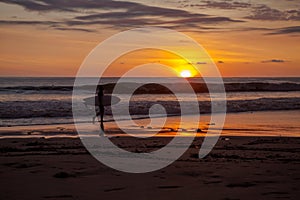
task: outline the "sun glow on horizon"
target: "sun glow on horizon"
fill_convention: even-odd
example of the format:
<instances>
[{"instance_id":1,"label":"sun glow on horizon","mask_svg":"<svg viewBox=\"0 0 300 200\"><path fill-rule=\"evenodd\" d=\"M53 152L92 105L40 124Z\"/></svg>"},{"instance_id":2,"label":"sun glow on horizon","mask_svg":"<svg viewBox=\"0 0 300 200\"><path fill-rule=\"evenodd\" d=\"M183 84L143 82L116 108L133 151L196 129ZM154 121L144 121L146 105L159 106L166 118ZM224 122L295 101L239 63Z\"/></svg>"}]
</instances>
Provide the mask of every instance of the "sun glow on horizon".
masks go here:
<instances>
[{"instance_id":1,"label":"sun glow on horizon","mask_svg":"<svg viewBox=\"0 0 300 200\"><path fill-rule=\"evenodd\" d=\"M188 78L192 76L191 72L188 70L184 70L180 72L180 76L184 78Z\"/></svg>"}]
</instances>

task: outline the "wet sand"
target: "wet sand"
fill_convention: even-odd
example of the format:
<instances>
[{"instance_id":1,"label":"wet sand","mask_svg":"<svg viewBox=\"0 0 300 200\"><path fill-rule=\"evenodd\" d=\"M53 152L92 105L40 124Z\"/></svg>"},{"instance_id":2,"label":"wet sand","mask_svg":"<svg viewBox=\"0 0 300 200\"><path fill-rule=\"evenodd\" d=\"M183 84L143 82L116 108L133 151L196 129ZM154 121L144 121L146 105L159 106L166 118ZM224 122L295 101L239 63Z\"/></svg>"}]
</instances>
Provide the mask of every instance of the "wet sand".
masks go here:
<instances>
[{"instance_id":1,"label":"wet sand","mask_svg":"<svg viewBox=\"0 0 300 200\"><path fill-rule=\"evenodd\" d=\"M231 113L227 113L224 127L222 127L222 136L271 136L278 137L282 136L287 137L300 137L300 126L299 122L300 114L300 110L293 110L289 111L271 111L253 112ZM76 137L78 136L75 129L74 124L48 124L46 125L11 126L9 127L0 127L0 138L10 138L43 137L47 138L56 137ZM175 130L179 128L184 128L188 131L182 131L183 135L185 136L194 132L198 127L205 132L209 128L216 129L218 124L212 121L210 115L201 115L199 122L201 123L196 127L193 120L187 120L186 127L179 127L177 122L180 122L180 116L176 116L168 117L165 126ZM151 135L158 132L161 128L153 127L149 128L150 119L143 119L135 120L136 126L121 127L131 133L135 133L138 135L145 134ZM92 124L91 117L84 123L77 124L79 127L93 135L99 135L99 124ZM105 128L111 135L113 134L117 135L121 133L115 122L111 121L109 122L105 122ZM160 133L160 136L167 136L173 133L167 131L168 128L164 130L164 134Z\"/></svg>"},{"instance_id":2,"label":"wet sand","mask_svg":"<svg viewBox=\"0 0 300 200\"><path fill-rule=\"evenodd\" d=\"M129 199L218 199L222 200L245 199L297 199L300 195L300 137L244 137L222 136L210 154L203 159L198 159L198 152L203 138L197 137L187 152L178 160L169 166L158 171L144 174L132 174L116 171L100 163L88 153L81 143L80 138L46 138L42 137L32 138L21 138L1 139L0 155L1 159L0 172L1 186L0 199ZM154 150L160 148L172 138L165 137L154 137L146 141L125 137L116 137L110 139L122 148L135 152L146 152L150 149Z\"/></svg>"}]
</instances>

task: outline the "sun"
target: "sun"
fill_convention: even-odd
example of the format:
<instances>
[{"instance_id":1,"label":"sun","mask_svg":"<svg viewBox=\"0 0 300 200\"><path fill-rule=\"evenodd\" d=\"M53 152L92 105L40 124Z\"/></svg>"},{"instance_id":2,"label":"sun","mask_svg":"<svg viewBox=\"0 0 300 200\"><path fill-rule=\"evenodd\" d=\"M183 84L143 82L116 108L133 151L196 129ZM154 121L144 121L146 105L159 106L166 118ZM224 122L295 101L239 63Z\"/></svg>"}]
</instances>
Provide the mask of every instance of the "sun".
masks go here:
<instances>
[{"instance_id":1,"label":"sun","mask_svg":"<svg viewBox=\"0 0 300 200\"><path fill-rule=\"evenodd\" d=\"M184 78L187 78L192 76L191 72L188 70L183 70L182 72L181 70L180 76Z\"/></svg>"}]
</instances>

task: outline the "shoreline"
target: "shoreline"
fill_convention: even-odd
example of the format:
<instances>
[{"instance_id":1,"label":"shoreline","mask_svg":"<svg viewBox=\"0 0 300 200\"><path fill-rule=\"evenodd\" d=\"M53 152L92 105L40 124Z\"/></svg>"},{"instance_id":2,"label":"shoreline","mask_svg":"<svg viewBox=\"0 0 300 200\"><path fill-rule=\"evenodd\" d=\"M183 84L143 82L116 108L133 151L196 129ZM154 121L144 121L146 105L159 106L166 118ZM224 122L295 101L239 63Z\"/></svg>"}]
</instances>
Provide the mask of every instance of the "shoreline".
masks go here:
<instances>
[{"instance_id":1,"label":"shoreline","mask_svg":"<svg viewBox=\"0 0 300 200\"><path fill-rule=\"evenodd\" d=\"M212 150L206 157L199 159L198 154L204 139L203 133L194 138L192 143L184 154L170 165L157 171L141 174L124 173L111 168L98 161L88 152L78 135L73 124L12 127L0 128L0 160L0 170L1 188L0 199L29 199L116 199L154 199L158 200L171 199L175 200L190 199L211 199L226 200L241 199L245 200L260 199L298 199L300 192L299 184L300 180L300 125L298 121L300 117L300 110L293 111L275 111L232 113L227 114L224 130ZM119 130L113 122L105 123L108 132L109 139L113 144L127 151L135 153L149 153L160 149L169 143L173 138L175 132L168 131L158 136L147 138L136 138L127 136ZM127 128L138 133L143 130L150 134L158 129L148 129L149 119L137 120L137 126ZM98 138L99 128L98 124L86 123L79 126L92 132ZM200 127L204 130L211 124L209 115L200 115ZM176 127L177 117L170 117L167 127ZM187 133L182 131L180 136L187 137ZM177 144L174 148L182 148L181 144ZM6 138L14 134L17 138Z\"/></svg>"},{"instance_id":2,"label":"shoreline","mask_svg":"<svg viewBox=\"0 0 300 200\"><path fill-rule=\"evenodd\" d=\"M221 136L266 136L289 137L300 137L300 126L298 120L300 117L300 110L292 110L286 111L266 111L252 112L230 113L227 114L225 124ZM35 137L79 137L76 131L74 124L53 124L51 125L44 125L0 127L0 139L11 137L28 137L26 138ZM137 133L139 131L149 135L160 130L153 127L149 129L146 128L149 121L148 117L147 119L143 119L137 120L137 127L124 127L128 130ZM208 127L213 129L215 127L209 125L210 121L210 115L200 115L200 123L199 127L189 127L187 124L187 130L179 133L182 136L186 135L187 136L193 132L198 128L200 128L205 131ZM108 135L126 137L117 127L115 123L112 121L105 123ZM81 123L80 127L85 129L96 135L99 133L99 128L97 124L87 123ZM176 123L181 116L168 117L169 123L165 127L176 127ZM174 131L162 130L163 136L165 137L169 135L174 136L175 135ZM205 132L199 135L204 137Z\"/></svg>"}]
</instances>

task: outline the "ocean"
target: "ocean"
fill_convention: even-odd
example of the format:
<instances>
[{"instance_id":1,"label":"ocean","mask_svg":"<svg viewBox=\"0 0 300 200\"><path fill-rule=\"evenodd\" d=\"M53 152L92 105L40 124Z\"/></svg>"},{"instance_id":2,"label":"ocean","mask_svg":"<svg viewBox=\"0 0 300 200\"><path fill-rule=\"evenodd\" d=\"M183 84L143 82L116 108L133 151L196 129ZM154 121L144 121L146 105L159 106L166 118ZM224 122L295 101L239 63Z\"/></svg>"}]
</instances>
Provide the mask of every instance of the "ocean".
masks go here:
<instances>
[{"instance_id":1,"label":"ocean","mask_svg":"<svg viewBox=\"0 0 300 200\"><path fill-rule=\"evenodd\" d=\"M50 77L46 78L3 77L0 80L0 127L29 126L36 125L73 124L72 111L72 91L75 78L67 77L54 78ZM275 78L225 78L223 79L227 93L227 113L233 113L262 111L295 110L300 110L300 78L283 78L277 77ZM171 115L180 115L180 110L176 97L172 94L160 91L149 94L146 91L135 94L132 98L129 94L117 94L121 101L118 106L122 106L122 101L130 98L131 102L130 112L134 118L138 119L147 118L148 114L148 110L151 105L158 103L169 108ZM201 113L206 114L210 112L210 97L218 94L209 94L205 89L197 91L197 98L199 102ZM101 78L101 84L114 84L118 78ZM180 78L160 78L165 82L171 84L175 83L180 84ZM189 82L200 86L205 85L202 79L196 78L190 78ZM93 92L87 89L82 96L73 97L79 100L89 96L94 96ZM106 110L105 122L113 120L109 106ZM133 78L127 82L142 82L143 78ZM185 98L181 101L192 101L190 94L185 94Z\"/></svg>"}]
</instances>

